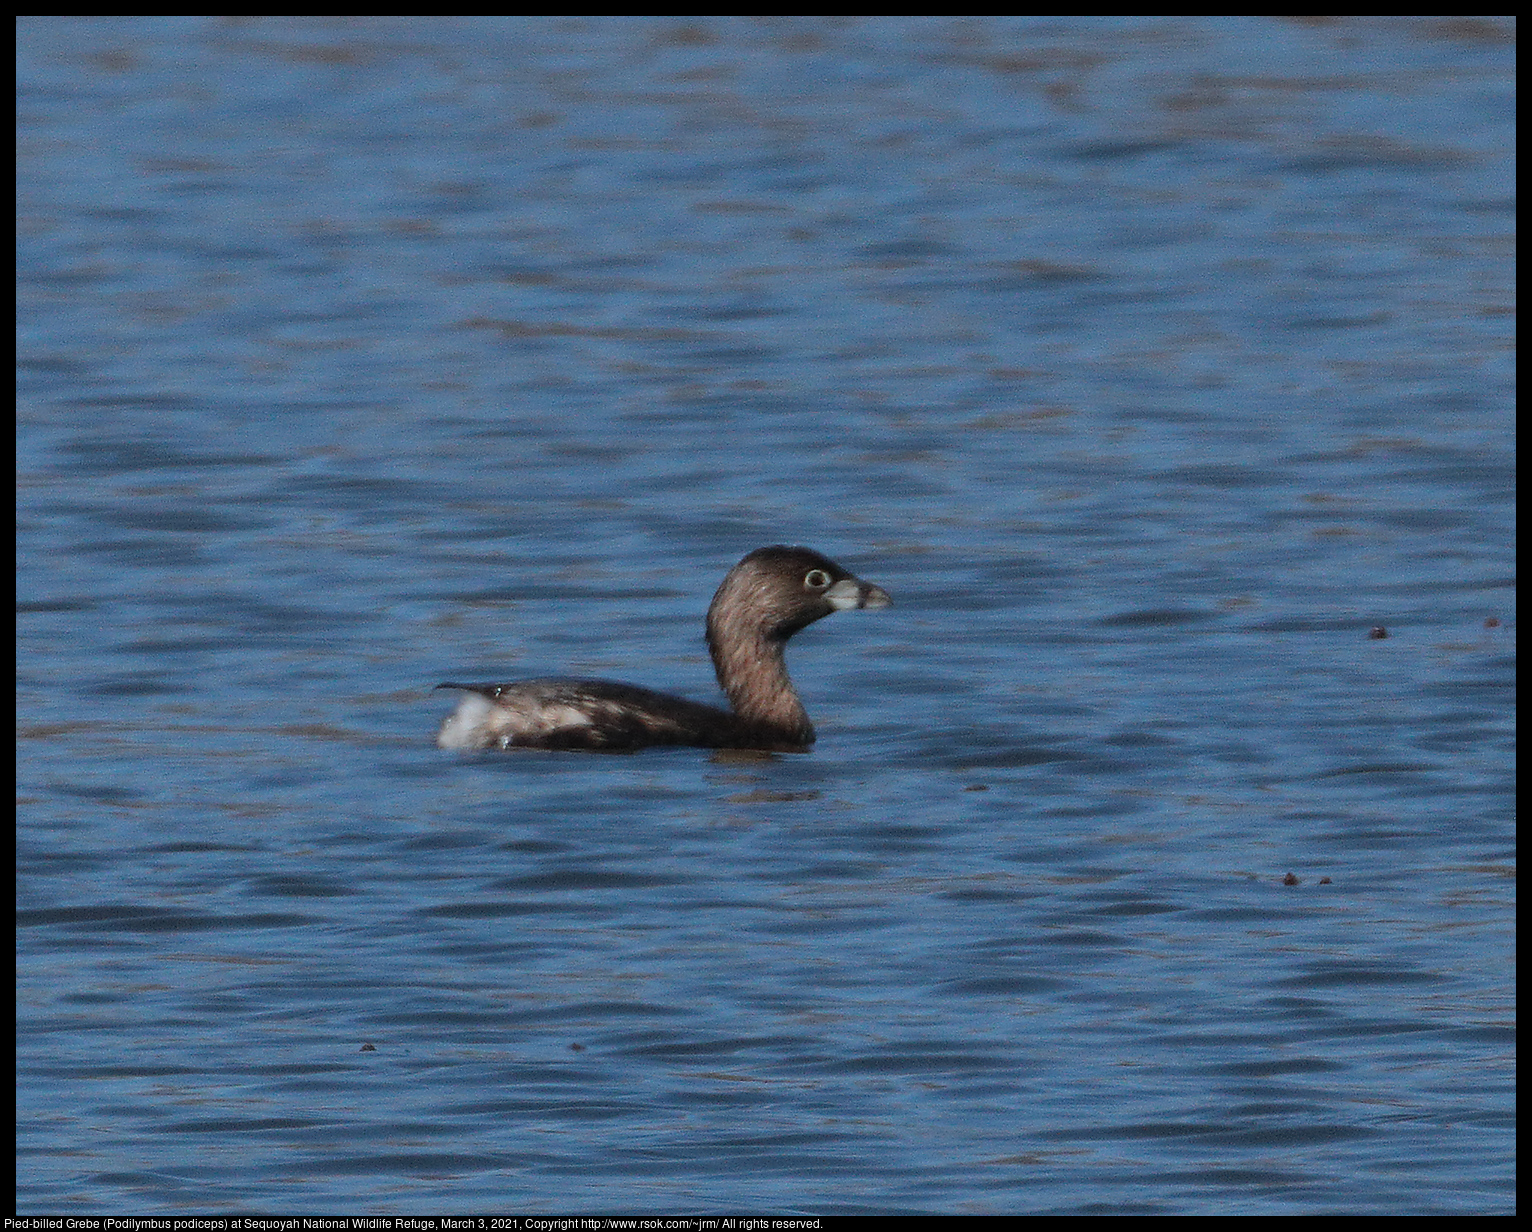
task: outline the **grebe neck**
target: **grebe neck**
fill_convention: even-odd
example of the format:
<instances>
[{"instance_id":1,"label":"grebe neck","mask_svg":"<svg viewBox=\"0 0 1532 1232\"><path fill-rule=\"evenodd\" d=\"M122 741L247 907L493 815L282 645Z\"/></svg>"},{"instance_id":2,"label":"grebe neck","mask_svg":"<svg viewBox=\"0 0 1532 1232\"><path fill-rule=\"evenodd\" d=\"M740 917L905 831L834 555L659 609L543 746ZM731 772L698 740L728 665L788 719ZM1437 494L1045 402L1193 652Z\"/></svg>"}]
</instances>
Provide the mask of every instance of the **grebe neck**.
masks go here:
<instances>
[{"instance_id":1,"label":"grebe neck","mask_svg":"<svg viewBox=\"0 0 1532 1232\"><path fill-rule=\"evenodd\" d=\"M718 680L737 717L751 728L778 734L794 743L808 743L814 740L814 728L786 669L785 658L786 639L759 635L743 639L728 639L714 636L710 621L710 648Z\"/></svg>"}]
</instances>

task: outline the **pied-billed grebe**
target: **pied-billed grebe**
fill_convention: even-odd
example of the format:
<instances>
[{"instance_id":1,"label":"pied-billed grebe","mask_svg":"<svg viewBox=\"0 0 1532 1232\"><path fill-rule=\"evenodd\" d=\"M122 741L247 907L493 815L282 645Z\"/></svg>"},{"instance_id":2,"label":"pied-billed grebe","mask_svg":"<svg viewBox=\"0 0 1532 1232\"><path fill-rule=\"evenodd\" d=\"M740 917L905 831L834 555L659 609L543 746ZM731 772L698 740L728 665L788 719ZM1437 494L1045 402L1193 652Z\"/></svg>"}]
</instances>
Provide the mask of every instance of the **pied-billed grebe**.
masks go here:
<instances>
[{"instance_id":1,"label":"pied-billed grebe","mask_svg":"<svg viewBox=\"0 0 1532 1232\"><path fill-rule=\"evenodd\" d=\"M882 588L863 582L826 557L807 548L776 545L751 551L728 573L712 600L706 619L707 640L719 683L732 705L732 712L632 685L596 680L545 678L500 685L446 683L437 687L467 690L467 695L439 730L438 746L453 749L524 748L583 750L629 750L658 744L806 752L816 734L785 667L784 650L791 635L840 609L889 607L892 601Z\"/></svg>"}]
</instances>

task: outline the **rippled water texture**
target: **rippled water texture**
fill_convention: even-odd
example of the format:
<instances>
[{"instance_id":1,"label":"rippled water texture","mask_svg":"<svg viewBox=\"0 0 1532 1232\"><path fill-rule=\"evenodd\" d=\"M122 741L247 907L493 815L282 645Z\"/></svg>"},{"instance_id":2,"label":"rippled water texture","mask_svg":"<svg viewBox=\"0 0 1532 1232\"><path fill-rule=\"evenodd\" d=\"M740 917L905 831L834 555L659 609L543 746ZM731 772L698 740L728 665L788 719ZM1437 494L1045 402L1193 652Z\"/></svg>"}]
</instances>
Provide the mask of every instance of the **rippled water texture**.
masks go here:
<instances>
[{"instance_id":1,"label":"rippled water texture","mask_svg":"<svg viewBox=\"0 0 1532 1232\"><path fill-rule=\"evenodd\" d=\"M1503 18L28 18L20 20L19 1210L25 1213L832 1212L1499 1215L1512 1211L1512 24ZM806 542L893 594L892 610L840 614L800 636L789 659L821 735L811 756L446 754L433 747L444 681L576 672L716 697L700 633L712 588L747 549Z\"/></svg>"}]
</instances>

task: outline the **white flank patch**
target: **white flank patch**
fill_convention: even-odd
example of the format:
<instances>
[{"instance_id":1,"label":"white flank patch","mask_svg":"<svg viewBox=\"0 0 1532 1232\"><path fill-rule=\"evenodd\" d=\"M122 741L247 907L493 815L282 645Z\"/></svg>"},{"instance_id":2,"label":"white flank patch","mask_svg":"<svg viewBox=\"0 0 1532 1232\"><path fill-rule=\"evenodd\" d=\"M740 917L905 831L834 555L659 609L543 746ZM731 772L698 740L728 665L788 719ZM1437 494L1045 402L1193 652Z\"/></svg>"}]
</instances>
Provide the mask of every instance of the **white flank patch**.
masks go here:
<instances>
[{"instance_id":1,"label":"white flank patch","mask_svg":"<svg viewBox=\"0 0 1532 1232\"><path fill-rule=\"evenodd\" d=\"M444 721L437 738L438 747L445 749L468 749L486 747L486 729L489 717L495 707L487 698L475 693L465 693L456 710Z\"/></svg>"}]
</instances>

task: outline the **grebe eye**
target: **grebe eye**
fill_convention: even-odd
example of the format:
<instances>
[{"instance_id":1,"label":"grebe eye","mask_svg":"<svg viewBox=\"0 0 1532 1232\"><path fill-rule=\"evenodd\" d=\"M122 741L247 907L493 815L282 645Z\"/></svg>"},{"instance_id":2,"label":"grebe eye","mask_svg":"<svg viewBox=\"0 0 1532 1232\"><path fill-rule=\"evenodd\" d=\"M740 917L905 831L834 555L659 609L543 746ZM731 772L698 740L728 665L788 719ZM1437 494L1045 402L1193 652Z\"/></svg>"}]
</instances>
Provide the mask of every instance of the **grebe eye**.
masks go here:
<instances>
[{"instance_id":1,"label":"grebe eye","mask_svg":"<svg viewBox=\"0 0 1532 1232\"><path fill-rule=\"evenodd\" d=\"M804 584L807 588L817 590L823 589L830 585L831 580L828 574L821 570L815 569L809 571L804 578Z\"/></svg>"}]
</instances>

